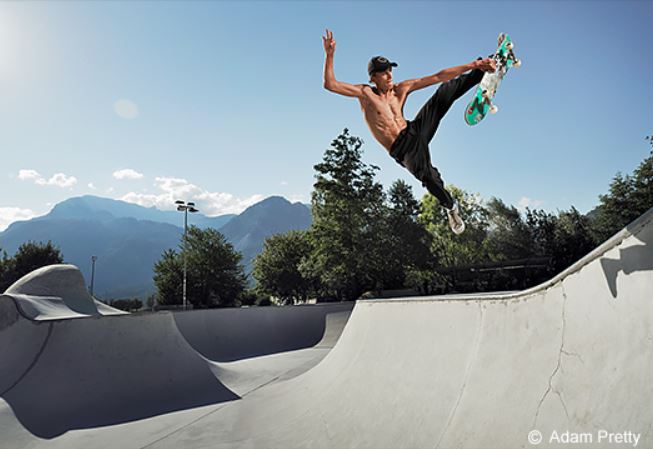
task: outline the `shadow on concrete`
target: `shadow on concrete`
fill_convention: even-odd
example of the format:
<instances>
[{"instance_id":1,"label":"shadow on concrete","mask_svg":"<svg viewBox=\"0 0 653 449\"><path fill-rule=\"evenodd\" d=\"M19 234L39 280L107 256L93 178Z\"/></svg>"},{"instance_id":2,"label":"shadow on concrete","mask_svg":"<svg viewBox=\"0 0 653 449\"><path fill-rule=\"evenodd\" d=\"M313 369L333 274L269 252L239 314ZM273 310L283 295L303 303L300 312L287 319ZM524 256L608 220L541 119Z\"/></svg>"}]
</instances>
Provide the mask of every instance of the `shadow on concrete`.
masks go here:
<instances>
[{"instance_id":1,"label":"shadow on concrete","mask_svg":"<svg viewBox=\"0 0 653 449\"><path fill-rule=\"evenodd\" d=\"M81 397L71 391L74 387L74 383L63 384L55 382L40 386L30 384L29 388L16 388L3 396L12 409L16 417L29 432L40 438L51 439L59 436L70 430L102 427L130 422L173 412L236 400L241 398L214 379L197 383L197 379L178 380L170 384L168 388L158 391L137 388L127 385L112 392L107 392L102 385L115 383L115 379L98 378L98 392L88 392Z\"/></svg>"},{"instance_id":2,"label":"shadow on concrete","mask_svg":"<svg viewBox=\"0 0 653 449\"><path fill-rule=\"evenodd\" d=\"M229 362L318 346L331 347L335 344L347 322L355 303L347 303L316 305L203 310L175 313L175 322L182 335L191 347L208 359L217 362Z\"/></svg>"},{"instance_id":3,"label":"shadow on concrete","mask_svg":"<svg viewBox=\"0 0 653 449\"><path fill-rule=\"evenodd\" d=\"M47 339L34 361L2 396L12 409L16 417L27 430L38 437L50 439L71 430L113 425L187 409L236 400L239 396L220 382L214 375L207 361L194 351L181 337L170 314L135 315L59 320L33 326L34 332L43 326L50 326ZM2 331L8 335L18 330L17 322ZM14 345L13 351L26 350L18 345Z\"/></svg>"},{"instance_id":4,"label":"shadow on concrete","mask_svg":"<svg viewBox=\"0 0 653 449\"><path fill-rule=\"evenodd\" d=\"M613 298L618 297L617 284L617 276L621 270L626 276L638 271L646 271L653 270L653 249L651 244L653 243L653 231L650 226L646 226L637 234L632 236L638 241L644 244L632 246L619 250L619 259L614 259L605 257L600 259L600 263L606 280ZM635 227L636 223L626 228L629 230Z\"/></svg>"}]
</instances>

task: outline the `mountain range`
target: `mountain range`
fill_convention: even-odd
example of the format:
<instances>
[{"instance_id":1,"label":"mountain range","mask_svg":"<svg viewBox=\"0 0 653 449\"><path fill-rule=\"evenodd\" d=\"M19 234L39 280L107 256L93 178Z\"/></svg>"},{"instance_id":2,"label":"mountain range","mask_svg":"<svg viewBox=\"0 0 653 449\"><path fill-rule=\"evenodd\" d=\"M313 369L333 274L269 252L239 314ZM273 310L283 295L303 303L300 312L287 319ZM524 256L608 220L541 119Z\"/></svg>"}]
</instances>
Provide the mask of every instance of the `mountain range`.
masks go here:
<instances>
[{"instance_id":1,"label":"mountain range","mask_svg":"<svg viewBox=\"0 0 653 449\"><path fill-rule=\"evenodd\" d=\"M153 266L165 250L170 248L177 249L183 232L183 215L175 211L162 211L153 207L148 208L118 200L87 195L68 199L54 206L48 214L25 221L13 222L4 232L0 232L0 247L12 256L20 245L28 241L43 242L52 241L61 251L64 261L78 266L89 284L91 277L91 256L97 256L94 283L94 295L103 299L145 297L155 291L153 280ZM265 239L272 235L289 231L307 229L311 223L310 209L302 203L291 203L284 198L272 196L248 208L239 215L232 214L210 217L198 213L188 214L188 224L197 226L203 229L210 227L219 230L243 257L243 263L246 273L250 274L252 260L262 250Z\"/></svg>"}]
</instances>

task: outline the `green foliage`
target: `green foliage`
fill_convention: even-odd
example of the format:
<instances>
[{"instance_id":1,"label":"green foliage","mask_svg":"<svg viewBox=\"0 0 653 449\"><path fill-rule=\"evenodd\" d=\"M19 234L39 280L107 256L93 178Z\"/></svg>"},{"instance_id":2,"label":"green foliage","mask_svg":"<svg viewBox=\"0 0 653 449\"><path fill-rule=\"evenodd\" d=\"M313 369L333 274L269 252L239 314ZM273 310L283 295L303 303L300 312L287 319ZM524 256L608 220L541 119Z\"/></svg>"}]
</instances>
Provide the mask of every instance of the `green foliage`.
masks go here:
<instances>
[{"instance_id":1,"label":"green foliage","mask_svg":"<svg viewBox=\"0 0 653 449\"><path fill-rule=\"evenodd\" d=\"M28 241L20 246L13 257L8 257L4 250L0 262L0 292L3 292L12 284L28 273L44 266L63 263L63 257L59 248L48 241L48 243Z\"/></svg>"},{"instance_id":2,"label":"green foliage","mask_svg":"<svg viewBox=\"0 0 653 449\"><path fill-rule=\"evenodd\" d=\"M529 227L524 221L520 212L513 206L507 206L500 199L492 198L487 205L487 211L489 218L488 234L483 246L488 260L493 262L500 261L507 261L529 257L533 255L535 248L533 236L533 228Z\"/></svg>"},{"instance_id":3,"label":"green foliage","mask_svg":"<svg viewBox=\"0 0 653 449\"><path fill-rule=\"evenodd\" d=\"M384 258L383 241L378 237L383 235L384 196L382 186L373 179L378 167L368 166L361 161L362 139L351 136L346 128L332 143L330 148L326 150L322 163L315 165L316 181L312 195L312 208L313 222L309 232L313 251L301 268L304 278L318 280L322 293L333 295L340 299L355 299L364 291L376 288L381 281L380 275L384 269Z\"/></svg>"},{"instance_id":4,"label":"green foliage","mask_svg":"<svg viewBox=\"0 0 653 449\"><path fill-rule=\"evenodd\" d=\"M188 298L194 305L204 307L236 303L238 298L246 305L266 305L304 301L311 295L332 300L349 300L358 298L364 292L412 287L424 294L471 291L523 289L543 281L563 270L588 253L599 243L648 210L653 204L653 153L630 175L617 174L611 184L609 193L601 196L598 208L586 216L574 208L554 214L540 210L527 209L524 213L494 197L485 204L479 198L455 187L448 188L457 201L467 229L462 235L452 234L446 212L428 192L419 203L410 188L404 181L395 181L386 194L375 178L376 167L362 163L362 140L353 136L345 129L325 152L322 163L315 165L316 177L312 199L313 224L307 232L295 231L269 238L262 253L255 259L253 274L257 281L257 288L243 293L244 278L239 267L240 258L216 231L205 232L193 227L186 241L189 279ZM161 304L181 303L182 244L180 252L167 250L155 267L155 279ZM653 146L653 135L646 138Z\"/></svg>"},{"instance_id":5,"label":"green foliage","mask_svg":"<svg viewBox=\"0 0 653 449\"><path fill-rule=\"evenodd\" d=\"M554 243L553 248L550 253L552 257L552 272L556 273L562 271L593 250L596 246L592 237L590 229L590 223L588 218L573 207L568 211L560 212L555 224L554 239Z\"/></svg>"},{"instance_id":6,"label":"green foliage","mask_svg":"<svg viewBox=\"0 0 653 449\"><path fill-rule=\"evenodd\" d=\"M242 257L226 239L223 235L216 230L211 228L203 230L195 226L191 226L185 239L188 270L188 285L187 296L194 306L199 307L231 306L237 305L240 295L244 292L246 285L246 277L241 263ZM181 246L183 253L183 242Z\"/></svg>"},{"instance_id":7,"label":"green foliage","mask_svg":"<svg viewBox=\"0 0 653 449\"><path fill-rule=\"evenodd\" d=\"M312 280L304 276L300 270L300 266L310 255L312 249L310 240L306 231L291 231L285 234L276 235L266 239L263 250L255 259L253 263L253 275L257 282L258 290L262 293L280 298L286 305L308 300L309 293L313 290Z\"/></svg>"},{"instance_id":8,"label":"green foliage","mask_svg":"<svg viewBox=\"0 0 653 449\"><path fill-rule=\"evenodd\" d=\"M635 170L632 175L617 174L610 185L609 193L600 196L600 204L594 212L594 217L590 226L594 243L599 244L618 232L653 206L653 151ZM653 144L652 135L646 138Z\"/></svg>"},{"instance_id":9,"label":"green foliage","mask_svg":"<svg viewBox=\"0 0 653 449\"><path fill-rule=\"evenodd\" d=\"M180 255L174 249L169 249L164 251L160 260L155 263L154 268L154 282L157 289L157 297L159 305L178 305L182 304L183 261Z\"/></svg>"},{"instance_id":10,"label":"green foliage","mask_svg":"<svg viewBox=\"0 0 653 449\"><path fill-rule=\"evenodd\" d=\"M408 283L407 279L410 273L413 278L415 273L428 268L431 260L430 248L432 237L418 221L421 205L414 196L411 187L401 180L396 180L388 192L389 205L386 218L386 242L384 246L384 260L386 264L383 276L384 281L383 286L388 289L399 289L405 287Z\"/></svg>"},{"instance_id":11,"label":"green foliage","mask_svg":"<svg viewBox=\"0 0 653 449\"><path fill-rule=\"evenodd\" d=\"M553 254L556 250L556 246L555 235L557 223L557 217L542 210L535 210L527 209L525 216L525 223L532 239L532 251L531 256L544 256Z\"/></svg>"},{"instance_id":12,"label":"green foliage","mask_svg":"<svg viewBox=\"0 0 653 449\"><path fill-rule=\"evenodd\" d=\"M169 249L164 252L161 259L154 266L154 282L157 287L159 301L161 305L181 304L183 300L183 271L185 254L187 268L187 301L195 307L200 308L237 305L241 296L245 290L246 280L241 262L242 256L234 250L233 246L227 242L224 236L214 229L210 228L203 230L191 225L186 236L182 238L179 252Z\"/></svg>"},{"instance_id":13,"label":"green foliage","mask_svg":"<svg viewBox=\"0 0 653 449\"><path fill-rule=\"evenodd\" d=\"M125 311L130 312L139 310L143 307L143 303L139 299L135 298L133 299L123 299L113 300L109 302L109 306Z\"/></svg>"},{"instance_id":14,"label":"green foliage","mask_svg":"<svg viewBox=\"0 0 653 449\"><path fill-rule=\"evenodd\" d=\"M257 288L250 288L245 291L241 297L241 306L267 306L271 305L270 296L262 292Z\"/></svg>"},{"instance_id":15,"label":"green foliage","mask_svg":"<svg viewBox=\"0 0 653 449\"><path fill-rule=\"evenodd\" d=\"M453 234L448 223L446 210L440 206L438 200L433 196L427 193L422 200L422 208L418 220L425 228L432 237L431 251L435 266L444 267L451 267L459 265L466 265L479 263L483 260L485 255L483 245L487 233L488 223L488 212L483 206L478 195L472 195L454 186L449 186L448 189L458 204L461 215L465 219L466 231L460 235Z\"/></svg>"},{"instance_id":16,"label":"green foliage","mask_svg":"<svg viewBox=\"0 0 653 449\"><path fill-rule=\"evenodd\" d=\"M152 295L148 295L146 299L146 305L148 309L154 309L157 304L157 298L156 294L150 294Z\"/></svg>"}]
</instances>

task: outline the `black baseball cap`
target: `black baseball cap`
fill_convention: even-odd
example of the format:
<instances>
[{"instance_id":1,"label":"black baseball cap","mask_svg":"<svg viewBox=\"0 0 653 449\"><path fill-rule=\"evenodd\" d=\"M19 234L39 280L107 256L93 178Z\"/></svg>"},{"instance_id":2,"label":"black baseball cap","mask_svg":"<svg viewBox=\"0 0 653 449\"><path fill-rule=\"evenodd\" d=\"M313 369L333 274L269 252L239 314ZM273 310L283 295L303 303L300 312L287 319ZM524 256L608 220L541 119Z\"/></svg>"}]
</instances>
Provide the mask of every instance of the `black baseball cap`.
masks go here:
<instances>
[{"instance_id":1,"label":"black baseball cap","mask_svg":"<svg viewBox=\"0 0 653 449\"><path fill-rule=\"evenodd\" d=\"M368 66L368 73L371 77L375 72L382 72L392 67L396 67L399 65L395 62L391 62L386 58L382 56L375 56L369 61Z\"/></svg>"}]
</instances>

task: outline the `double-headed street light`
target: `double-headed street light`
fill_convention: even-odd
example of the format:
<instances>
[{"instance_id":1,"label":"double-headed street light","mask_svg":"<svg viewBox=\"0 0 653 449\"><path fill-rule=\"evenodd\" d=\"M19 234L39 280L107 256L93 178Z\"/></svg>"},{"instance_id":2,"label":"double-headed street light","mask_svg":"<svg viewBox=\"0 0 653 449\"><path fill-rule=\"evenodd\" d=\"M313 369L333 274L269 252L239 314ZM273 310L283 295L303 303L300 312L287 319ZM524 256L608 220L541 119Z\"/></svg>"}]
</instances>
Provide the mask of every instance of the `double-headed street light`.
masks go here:
<instances>
[{"instance_id":1,"label":"double-headed street light","mask_svg":"<svg viewBox=\"0 0 653 449\"><path fill-rule=\"evenodd\" d=\"M187 297L186 293L187 289L187 272L186 249L187 223L188 212L195 213L199 211L199 210L195 208L195 204L192 202L185 203L184 201L178 200L174 203L177 204L177 211L184 212L184 235L183 258L183 309L186 310L187 306Z\"/></svg>"}]
</instances>

